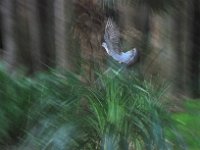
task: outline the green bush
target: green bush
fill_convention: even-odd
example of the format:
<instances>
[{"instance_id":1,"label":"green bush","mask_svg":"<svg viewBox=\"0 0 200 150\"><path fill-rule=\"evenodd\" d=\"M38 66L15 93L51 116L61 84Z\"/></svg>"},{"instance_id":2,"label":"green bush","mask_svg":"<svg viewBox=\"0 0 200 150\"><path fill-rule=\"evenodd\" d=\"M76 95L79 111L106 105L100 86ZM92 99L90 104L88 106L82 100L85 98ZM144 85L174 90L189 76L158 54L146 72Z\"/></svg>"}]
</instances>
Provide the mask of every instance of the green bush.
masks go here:
<instances>
[{"instance_id":1,"label":"green bush","mask_svg":"<svg viewBox=\"0 0 200 150\"><path fill-rule=\"evenodd\" d=\"M27 119L26 113L27 114L28 113L30 104L31 104L32 98L31 86L28 80L24 78L18 79L20 80L14 80L16 79L12 78L1 68L0 73L0 123L0 143L8 142L6 143L17 141L19 136L23 134L23 129L25 126Z\"/></svg>"},{"instance_id":2,"label":"green bush","mask_svg":"<svg viewBox=\"0 0 200 150\"><path fill-rule=\"evenodd\" d=\"M184 111L182 112L174 113L172 116L173 123L171 124L171 128L168 128L166 132L167 132L167 136L171 144L174 149L181 149L179 150L185 149L194 150L198 150L200 149L200 145L199 141L200 137L200 129L199 131L200 123L200 119L199 121L200 115L200 104L199 100L189 100L184 103Z\"/></svg>"},{"instance_id":3,"label":"green bush","mask_svg":"<svg viewBox=\"0 0 200 150\"><path fill-rule=\"evenodd\" d=\"M163 129L163 123L160 116L165 112L161 101L163 92L163 86L153 86L152 82L138 79L135 74L131 72L123 73L110 69L110 71L103 73L98 73L98 77L96 81L90 84L83 83L76 74L68 73L62 75L54 72L38 74L34 79L24 78L20 78L14 79L5 74L2 70L0 74L1 86L1 100L2 104L0 109L1 113L0 120L2 121L0 130L1 134L0 138L2 143L6 143L8 139L16 135L15 139L20 150L25 150L30 148L35 149L53 149L57 150L68 149L103 149L107 150L120 149L160 149L167 149Z\"/></svg>"}]
</instances>

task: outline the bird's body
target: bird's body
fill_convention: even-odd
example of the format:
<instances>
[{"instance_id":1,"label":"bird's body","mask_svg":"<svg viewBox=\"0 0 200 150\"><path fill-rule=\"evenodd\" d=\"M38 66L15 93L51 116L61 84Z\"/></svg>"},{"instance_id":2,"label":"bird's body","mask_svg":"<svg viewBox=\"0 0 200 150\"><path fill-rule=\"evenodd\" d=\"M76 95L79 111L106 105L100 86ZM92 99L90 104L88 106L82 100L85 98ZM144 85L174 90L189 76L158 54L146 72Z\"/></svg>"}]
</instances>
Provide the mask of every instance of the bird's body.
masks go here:
<instances>
[{"instance_id":1,"label":"bird's body","mask_svg":"<svg viewBox=\"0 0 200 150\"><path fill-rule=\"evenodd\" d=\"M123 63L129 65L135 63L138 58L138 52L135 48L126 52L122 52L120 45L120 35L119 30L115 23L111 20L113 19L108 18L108 19L105 30L104 38L105 42L102 43L102 45L105 49L108 54L109 55L115 60L119 62L119 63Z\"/></svg>"}]
</instances>

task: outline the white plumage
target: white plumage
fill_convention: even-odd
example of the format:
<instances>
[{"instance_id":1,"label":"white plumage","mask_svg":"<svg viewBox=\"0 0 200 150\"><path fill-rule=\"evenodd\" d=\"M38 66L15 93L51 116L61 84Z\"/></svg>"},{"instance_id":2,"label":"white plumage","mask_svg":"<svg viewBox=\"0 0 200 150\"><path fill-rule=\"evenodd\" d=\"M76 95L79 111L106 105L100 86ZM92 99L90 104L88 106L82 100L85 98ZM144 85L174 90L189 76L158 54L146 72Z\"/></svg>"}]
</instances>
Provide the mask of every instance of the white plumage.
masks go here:
<instances>
[{"instance_id":1,"label":"white plumage","mask_svg":"<svg viewBox=\"0 0 200 150\"><path fill-rule=\"evenodd\" d=\"M138 52L135 48L126 52L122 52L120 45L120 34L119 30L117 26L110 17L108 20L105 28L104 41L106 41L102 43L102 45L105 49L108 54L109 55L115 60L119 62L120 63L124 63L128 65L130 65L136 62L138 58Z\"/></svg>"}]
</instances>

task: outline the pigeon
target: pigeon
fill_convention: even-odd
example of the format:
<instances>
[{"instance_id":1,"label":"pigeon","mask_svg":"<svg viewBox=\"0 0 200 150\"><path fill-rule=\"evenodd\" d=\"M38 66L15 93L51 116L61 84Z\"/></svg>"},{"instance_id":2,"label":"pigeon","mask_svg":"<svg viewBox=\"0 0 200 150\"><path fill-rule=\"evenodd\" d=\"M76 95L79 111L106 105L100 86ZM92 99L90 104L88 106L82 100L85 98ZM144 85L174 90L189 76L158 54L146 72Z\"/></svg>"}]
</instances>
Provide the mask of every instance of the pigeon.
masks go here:
<instances>
[{"instance_id":1,"label":"pigeon","mask_svg":"<svg viewBox=\"0 0 200 150\"><path fill-rule=\"evenodd\" d=\"M138 60L139 54L138 50L135 48L126 52L123 52L120 45L120 34L119 29L115 23L111 18L108 18L107 23L105 28L104 41L102 44L102 48L103 46L107 53L107 54L111 56L112 58L120 63L127 64L125 65L131 66Z\"/></svg>"}]
</instances>

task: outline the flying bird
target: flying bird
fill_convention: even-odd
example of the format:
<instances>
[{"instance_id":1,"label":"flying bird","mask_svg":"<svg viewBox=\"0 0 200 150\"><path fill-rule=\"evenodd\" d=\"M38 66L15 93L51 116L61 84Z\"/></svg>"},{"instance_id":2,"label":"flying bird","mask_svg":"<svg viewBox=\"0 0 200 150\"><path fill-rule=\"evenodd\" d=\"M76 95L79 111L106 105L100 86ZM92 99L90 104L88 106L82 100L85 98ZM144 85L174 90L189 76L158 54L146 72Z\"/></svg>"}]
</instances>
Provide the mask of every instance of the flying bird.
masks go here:
<instances>
[{"instance_id":1,"label":"flying bird","mask_svg":"<svg viewBox=\"0 0 200 150\"><path fill-rule=\"evenodd\" d=\"M123 52L120 45L120 34L119 29L115 23L111 18L108 18L108 20L105 28L104 41L102 44L102 45L105 49L108 55L110 55L112 58L120 63L123 63L129 66L133 64L138 60L139 54L138 50L135 48L126 52Z\"/></svg>"}]
</instances>

